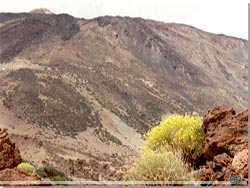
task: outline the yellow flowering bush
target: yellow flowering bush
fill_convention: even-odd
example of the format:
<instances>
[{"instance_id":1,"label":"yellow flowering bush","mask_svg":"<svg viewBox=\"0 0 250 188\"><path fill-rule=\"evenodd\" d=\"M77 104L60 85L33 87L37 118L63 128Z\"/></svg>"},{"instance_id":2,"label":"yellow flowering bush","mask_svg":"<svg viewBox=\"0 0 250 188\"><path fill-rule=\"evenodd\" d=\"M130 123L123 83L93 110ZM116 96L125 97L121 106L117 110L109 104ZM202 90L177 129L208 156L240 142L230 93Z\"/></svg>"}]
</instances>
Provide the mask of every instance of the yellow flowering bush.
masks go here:
<instances>
[{"instance_id":1,"label":"yellow flowering bush","mask_svg":"<svg viewBox=\"0 0 250 188\"><path fill-rule=\"evenodd\" d=\"M183 115L173 115L160 122L160 125L152 128L149 132L144 135L145 141L145 145L141 152L141 157L127 173L125 179L132 181L194 181L198 180L192 175L191 170L185 163L188 160L193 159L197 159L202 153L202 141L206 138L202 128L203 118L196 113L190 114L192 115L187 114Z\"/></svg>"},{"instance_id":2,"label":"yellow flowering bush","mask_svg":"<svg viewBox=\"0 0 250 188\"><path fill-rule=\"evenodd\" d=\"M17 169L28 173L32 173L36 171L35 170L34 165L33 167L30 163L24 162L20 163L17 167Z\"/></svg>"},{"instance_id":3,"label":"yellow flowering bush","mask_svg":"<svg viewBox=\"0 0 250 188\"><path fill-rule=\"evenodd\" d=\"M187 115L173 115L160 122L160 125L152 128L149 132L144 135L146 142L146 146L153 150L158 151L165 147L169 144L174 150L178 150L183 151L184 157L190 156L190 158L194 159L198 157L202 154L202 142L205 137L202 127L203 118L196 113L191 114L193 115L185 114Z\"/></svg>"},{"instance_id":4,"label":"yellow flowering bush","mask_svg":"<svg viewBox=\"0 0 250 188\"><path fill-rule=\"evenodd\" d=\"M180 154L174 153L172 151L166 150L159 152L154 151L146 147L142 150L142 155L140 159L135 163L134 167L130 169L127 173L125 177L126 180L133 181L190 181L195 180L188 168L183 162L181 158Z\"/></svg>"}]
</instances>

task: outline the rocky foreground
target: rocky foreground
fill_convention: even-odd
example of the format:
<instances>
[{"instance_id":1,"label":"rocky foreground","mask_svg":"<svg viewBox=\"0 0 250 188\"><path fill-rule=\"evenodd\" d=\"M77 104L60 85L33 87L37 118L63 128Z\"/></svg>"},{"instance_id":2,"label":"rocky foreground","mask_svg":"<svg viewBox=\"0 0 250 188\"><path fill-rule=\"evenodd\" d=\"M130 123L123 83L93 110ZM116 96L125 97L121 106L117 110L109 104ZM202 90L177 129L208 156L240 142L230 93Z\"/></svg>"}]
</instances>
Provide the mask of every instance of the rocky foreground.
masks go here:
<instances>
[{"instance_id":1,"label":"rocky foreground","mask_svg":"<svg viewBox=\"0 0 250 188\"><path fill-rule=\"evenodd\" d=\"M206 135L206 138L203 143L204 153L202 161L204 163L200 165L199 170L195 171L202 181L229 181L231 176L240 176L244 181L248 181L248 109L238 114L233 109L221 107L217 107L208 111L208 112L204 117L203 128ZM36 175L18 171L16 167L22 160L18 148L10 141L9 136L5 130L0 129L0 181L11 181L22 180L26 181L35 180L43 180ZM114 180L122 180L124 174L121 170L121 165L117 164L117 170L114 166L112 170L109 163L99 163L96 161L92 161L88 162L84 160L79 159L73 163L73 168L69 169L69 175L82 173L87 179L96 180L96 181L105 179ZM89 169L87 170L88 167L93 167L92 171ZM94 175L90 172L95 172ZM95 173L99 171L99 174Z\"/></svg>"},{"instance_id":2,"label":"rocky foreground","mask_svg":"<svg viewBox=\"0 0 250 188\"><path fill-rule=\"evenodd\" d=\"M231 176L240 176L243 180L248 181L248 109L238 114L236 114L235 110L221 107L216 108L208 111L204 118L203 127L206 137L205 141L203 143L205 163L199 170L201 180L206 181L210 180L229 181Z\"/></svg>"}]
</instances>

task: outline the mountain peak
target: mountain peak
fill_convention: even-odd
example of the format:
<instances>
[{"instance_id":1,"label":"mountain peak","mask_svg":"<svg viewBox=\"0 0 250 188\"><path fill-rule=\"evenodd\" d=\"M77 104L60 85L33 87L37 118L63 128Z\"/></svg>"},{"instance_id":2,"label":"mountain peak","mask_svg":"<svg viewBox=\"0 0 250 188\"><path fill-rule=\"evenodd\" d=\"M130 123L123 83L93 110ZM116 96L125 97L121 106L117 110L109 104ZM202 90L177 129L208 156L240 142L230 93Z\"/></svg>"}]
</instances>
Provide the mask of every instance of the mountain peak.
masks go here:
<instances>
[{"instance_id":1,"label":"mountain peak","mask_svg":"<svg viewBox=\"0 0 250 188\"><path fill-rule=\"evenodd\" d=\"M39 9L35 9L29 12L29 13L40 14L55 14L49 10L45 8L37 8Z\"/></svg>"}]
</instances>

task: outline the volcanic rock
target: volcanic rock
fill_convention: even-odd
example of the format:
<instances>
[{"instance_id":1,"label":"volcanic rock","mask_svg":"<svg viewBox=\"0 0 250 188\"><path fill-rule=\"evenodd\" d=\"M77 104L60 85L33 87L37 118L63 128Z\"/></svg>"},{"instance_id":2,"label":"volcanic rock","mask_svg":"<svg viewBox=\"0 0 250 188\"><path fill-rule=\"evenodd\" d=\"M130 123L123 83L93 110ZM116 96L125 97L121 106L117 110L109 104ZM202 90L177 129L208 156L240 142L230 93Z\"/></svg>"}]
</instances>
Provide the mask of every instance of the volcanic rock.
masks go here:
<instances>
[{"instance_id":1,"label":"volcanic rock","mask_svg":"<svg viewBox=\"0 0 250 188\"><path fill-rule=\"evenodd\" d=\"M6 130L0 129L0 170L2 170L6 168L12 168L17 166L22 160L20 155L19 150L15 145L15 144L10 141L8 133L7 134Z\"/></svg>"},{"instance_id":2,"label":"volcanic rock","mask_svg":"<svg viewBox=\"0 0 250 188\"><path fill-rule=\"evenodd\" d=\"M212 110L211 110L206 114L204 119L203 128L206 134L206 138L204 142L205 160L212 160L215 156L221 154L225 152L232 157L237 153L247 148L248 140L248 129L247 125L248 121L248 111L246 110L236 115L235 110L221 107L218 107Z\"/></svg>"},{"instance_id":3,"label":"volcanic rock","mask_svg":"<svg viewBox=\"0 0 250 188\"><path fill-rule=\"evenodd\" d=\"M216 107L215 109L209 110L204 119L203 128L206 134L206 137L203 143L205 163L199 170L201 179L202 181L209 180L229 181L231 176L240 176L242 179L247 180L248 172L248 132L247 128L248 118L248 109L238 114L236 114L235 110L223 107Z\"/></svg>"},{"instance_id":4,"label":"volcanic rock","mask_svg":"<svg viewBox=\"0 0 250 188\"><path fill-rule=\"evenodd\" d=\"M248 175L248 149L244 149L244 150L235 155L235 156L232 162L232 168L236 173L242 175L240 176L247 177Z\"/></svg>"}]
</instances>

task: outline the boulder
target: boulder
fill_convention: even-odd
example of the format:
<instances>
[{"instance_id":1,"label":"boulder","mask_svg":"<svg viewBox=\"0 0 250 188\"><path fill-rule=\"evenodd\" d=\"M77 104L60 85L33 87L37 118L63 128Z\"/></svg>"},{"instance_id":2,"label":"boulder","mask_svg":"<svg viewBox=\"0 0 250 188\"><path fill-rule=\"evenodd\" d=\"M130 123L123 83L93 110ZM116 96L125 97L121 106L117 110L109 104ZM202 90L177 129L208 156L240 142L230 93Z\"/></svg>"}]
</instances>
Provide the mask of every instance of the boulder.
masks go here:
<instances>
[{"instance_id":1,"label":"boulder","mask_svg":"<svg viewBox=\"0 0 250 188\"><path fill-rule=\"evenodd\" d=\"M6 130L0 129L0 170L4 170L3 169L16 167L22 161L21 156L19 150L15 145L15 144L10 141L8 133L7 134Z\"/></svg>"},{"instance_id":2,"label":"boulder","mask_svg":"<svg viewBox=\"0 0 250 188\"><path fill-rule=\"evenodd\" d=\"M204 159L203 164L195 174L199 174L201 180L222 181L229 181L231 176L241 176L245 180L247 180L248 170L248 109L238 114L236 114L235 110L231 108L217 107L213 109L208 111L204 118L203 127L206 137L203 143L204 154L203 159Z\"/></svg>"},{"instance_id":3,"label":"boulder","mask_svg":"<svg viewBox=\"0 0 250 188\"><path fill-rule=\"evenodd\" d=\"M242 177L247 177L248 175L248 149L244 149L244 150L236 154L233 159L232 164L232 170L233 170Z\"/></svg>"},{"instance_id":4,"label":"boulder","mask_svg":"<svg viewBox=\"0 0 250 188\"><path fill-rule=\"evenodd\" d=\"M205 116L203 126L204 131L206 134L206 138L203 144L203 147L205 152L205 156L204 156L206 160L212 160L214 156L224 153L228 153L232 157L238 152L243 150L247 148L248 140L248 129L247 125L248 121L248 111L246 110L241 113L236 115L235 111L233 109L229 109L218 107L209 111Z\"/></svg>"}]
</instances>

